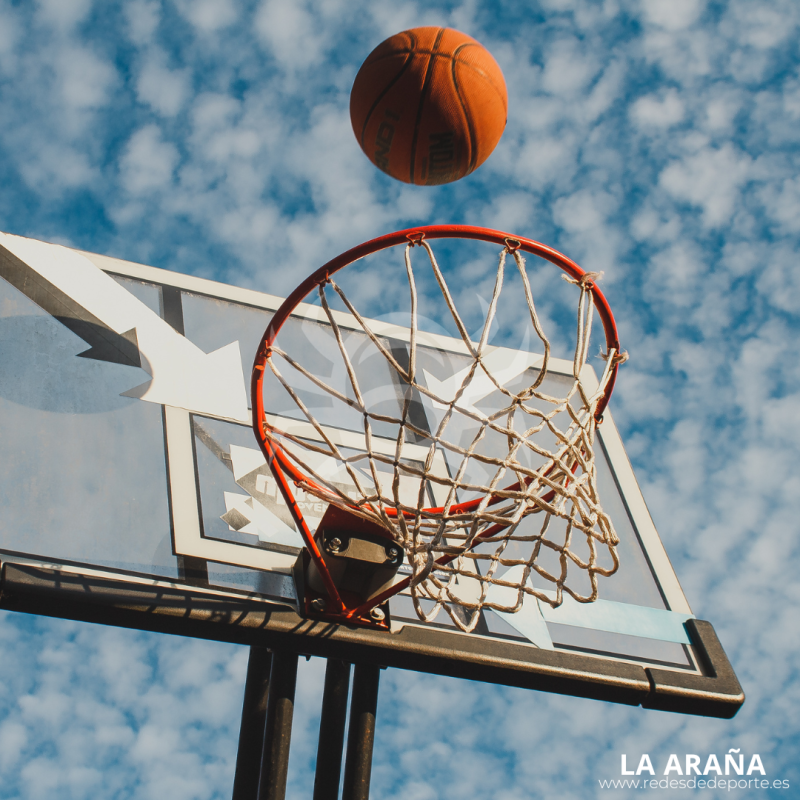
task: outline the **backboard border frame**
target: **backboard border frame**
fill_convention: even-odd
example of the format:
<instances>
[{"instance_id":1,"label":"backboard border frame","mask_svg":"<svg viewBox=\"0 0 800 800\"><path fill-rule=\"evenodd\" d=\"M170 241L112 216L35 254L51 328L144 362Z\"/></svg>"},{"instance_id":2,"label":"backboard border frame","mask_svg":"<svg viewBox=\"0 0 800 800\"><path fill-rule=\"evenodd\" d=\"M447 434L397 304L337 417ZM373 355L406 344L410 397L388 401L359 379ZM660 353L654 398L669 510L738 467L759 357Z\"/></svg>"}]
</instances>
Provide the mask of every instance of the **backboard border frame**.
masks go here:
<instances>
[{"instance_id":1,"label":"backboard border frame","mask_svg":"<svg viewBox=\"0 0 800 800\"><path fill-rule=\"evenodd\" d=\"M692 614L692 610L656 528L637 480L611 411L606 409L603 416L603 423L596 429L615 480L618 484L635 532L640 540L644 554L653 569L654 578L669 610ZM181 290L213 299L232 302L267 311L275 311L284 303L281 297L251 289L247 289L199 277L83 251L79 251L102 270L108 273L141 280L160 286L172 286ZM442 349L459 354L467 354L464 343L438 334L426 332ZM302 302L297 308L298 316L316 321L324 321L324 311L316 306ZM556 374L571 374L572 364L569 360L553 358L550 366ZM337 322L350 329L361 329L350 315L336 310ZM407 330L400 325L378 322L376 331L385 334ZM587 363L582 379L594 388L597 384L596 372ZM220 561L197 552L186 552L179 555L196 555L214 561ZM248 566L240 563L223 560L222 562ZM232 542L228 547L243 547Z\"/></svg>"}]
</instances>

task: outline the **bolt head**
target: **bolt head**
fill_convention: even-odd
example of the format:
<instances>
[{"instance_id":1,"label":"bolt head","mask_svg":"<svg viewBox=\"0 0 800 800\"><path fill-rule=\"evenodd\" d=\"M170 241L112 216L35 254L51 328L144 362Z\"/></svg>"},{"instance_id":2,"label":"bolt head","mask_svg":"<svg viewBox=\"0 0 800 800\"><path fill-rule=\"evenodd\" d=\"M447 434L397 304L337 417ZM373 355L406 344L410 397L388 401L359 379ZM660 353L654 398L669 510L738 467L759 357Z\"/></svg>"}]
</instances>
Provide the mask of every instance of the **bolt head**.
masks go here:
<instances>
[{"instance_id":1,"label":"bolt head","mask_svg":"<svg viewBox=\"0 0 800 800\"><path fill-rule=\"evenodd\" d=\"M381 622L385 620L386 616L384 611L380 607L376 607L371 609L369 613L371 618L377 622Z\"/></svg>"},{"instance_id":2,"label":"bolt head","mask_svg":"<svg viewBox=\"0 0 800 800\"><path fill-rule=\"evenodd\" d=\"M395 547L389 547L388 552L389 558L393 560L397 558L400 554L399 548Z\"/></svg>"},{"instance_id":3,"label":"bolt head","mask_svg":"<svg viewBox=\"0 0 800 800\"><path fill-rule=\"evenodd\" d=\"M327 548L329 552L334 553L339 552L342 547L342 541L338 537L334 537L327 541Z\"/></svg>"},{"instance_id":4,"label":"bolt head","mask_svg":"<svg viewBox=\"0 0 800 800\"><path fill-rule=\"evenodd\" d=\"M325 611L327 604L324 598L316 598L311 601L310 605L313 611L321 613Z\"/></svg>"}]
</instances>

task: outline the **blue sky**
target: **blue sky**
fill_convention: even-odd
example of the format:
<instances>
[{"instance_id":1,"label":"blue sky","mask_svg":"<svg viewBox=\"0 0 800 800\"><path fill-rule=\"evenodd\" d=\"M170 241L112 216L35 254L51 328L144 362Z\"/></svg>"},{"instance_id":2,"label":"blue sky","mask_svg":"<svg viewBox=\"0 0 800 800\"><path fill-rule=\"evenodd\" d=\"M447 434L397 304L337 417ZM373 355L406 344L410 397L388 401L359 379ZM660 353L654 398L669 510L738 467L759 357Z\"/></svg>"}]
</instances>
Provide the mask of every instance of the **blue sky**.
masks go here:
<instances>
[{"instance_id":1,"label":"blue sky","mask_svg":"<svg viewBox=\"0 0 800 800\"><path fill-rule=\"evenodd\" d=\"M714 721L397 672L383 674L372 796L408 800L626 797L598 789L598 779L618 778L621 752L665 762L670 753L724 754L730 747L760 754L768 775L797 785L800 706L797 544L800 382L798 233L800 229L800 81L797 2L703 2L699 0L488 2L165 0L0 2L0 230L281 294L329 257L361 241L414 223L463 222L509 230L554 245L591 270L603 270L629 360L611 405L657 525L695 614L713 622L749 698L734 721ZM0 783L3 797L215 798L230 797L247 651L241 648L6 614L0 618ZM456 26L486 44L502 67L509 89L509 126L494 155L472 177L443 188L410 187L393 182L364 159L349 128L348 93L359 64L375 45L396 31L427 24ZM309 797L323 663L302 664L288 796ZM788 797L792 790L766 790L746 795Z\"/></svg>"}]
</instances>

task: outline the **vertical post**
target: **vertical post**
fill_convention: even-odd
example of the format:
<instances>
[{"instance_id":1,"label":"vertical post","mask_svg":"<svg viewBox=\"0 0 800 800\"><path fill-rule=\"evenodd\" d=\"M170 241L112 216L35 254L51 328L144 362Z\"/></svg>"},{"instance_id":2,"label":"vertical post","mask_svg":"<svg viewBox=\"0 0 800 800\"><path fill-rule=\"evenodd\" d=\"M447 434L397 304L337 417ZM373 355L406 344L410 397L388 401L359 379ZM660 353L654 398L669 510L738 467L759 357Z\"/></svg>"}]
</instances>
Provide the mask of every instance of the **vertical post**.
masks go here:
<instances>
[{"instance_id":1,"label":"vertical post","mask_svg":"<svg viewBox=\"0 0 800 800\"><path fill-rule=\"evenodd\" d=\"M380 666L360 664L355 667L352 692L345 772L342 800L368 800L371 771L380 671Z\"/></svg>"},{"instance_id":2,"label":"vertical post","mask_svg":"<svg viewBox=\"0 0 800 800\"><path fill-rule=\"evenodd\" d=\"M253 645L250 649L244 695L236 767L233 790L233 800L257 800L261 759L263 746L272 654L265 648Z\"/></svg>"},{"instance_id":3,"label":"vertical post","mask_svg":"<svg viewBox=\"0 0 800 800\"><path fill-rule=\"evenodd\" d=\"M298 655L291 653L275 652L273 655L267 708L263 751L259 784L258 800L284 800L287 782L289 753L297 673Z\"/></svg>"},{"instance_id":4,"label":"vertical post","mask_svg":"<svg viewBox=\"0 0 800 800\"><path fill-rule=\"evenodd\" d=\"M313 800L337 800L340 780L351 667L349 663L328 658L326 670L317 756Z\"/></svg>"}]
</instances>

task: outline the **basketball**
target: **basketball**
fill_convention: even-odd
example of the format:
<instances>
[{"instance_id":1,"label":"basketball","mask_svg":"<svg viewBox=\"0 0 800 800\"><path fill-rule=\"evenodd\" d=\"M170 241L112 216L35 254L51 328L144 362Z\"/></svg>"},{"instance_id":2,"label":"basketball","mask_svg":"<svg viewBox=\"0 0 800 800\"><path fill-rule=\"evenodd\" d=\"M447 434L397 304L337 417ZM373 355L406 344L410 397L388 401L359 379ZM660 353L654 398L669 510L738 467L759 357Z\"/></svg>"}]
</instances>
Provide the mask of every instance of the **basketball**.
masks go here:
<instances>
[{"instance_id":1,"label":"basketball","mask_svg":"<svg viewBox=\"0 0 800 800\"><path fill-rule=\"evenodd\" d=\"M360 68L351 91L350 112L353 129L362 150L377 167L394 178L411 184L432 185L449 183L470 174L488 158L501 138L507 120L507 91L502 71L490 53L470 36L450 28L419 27L396 34L376 47Z\"/></svg>"}]
</instances>

